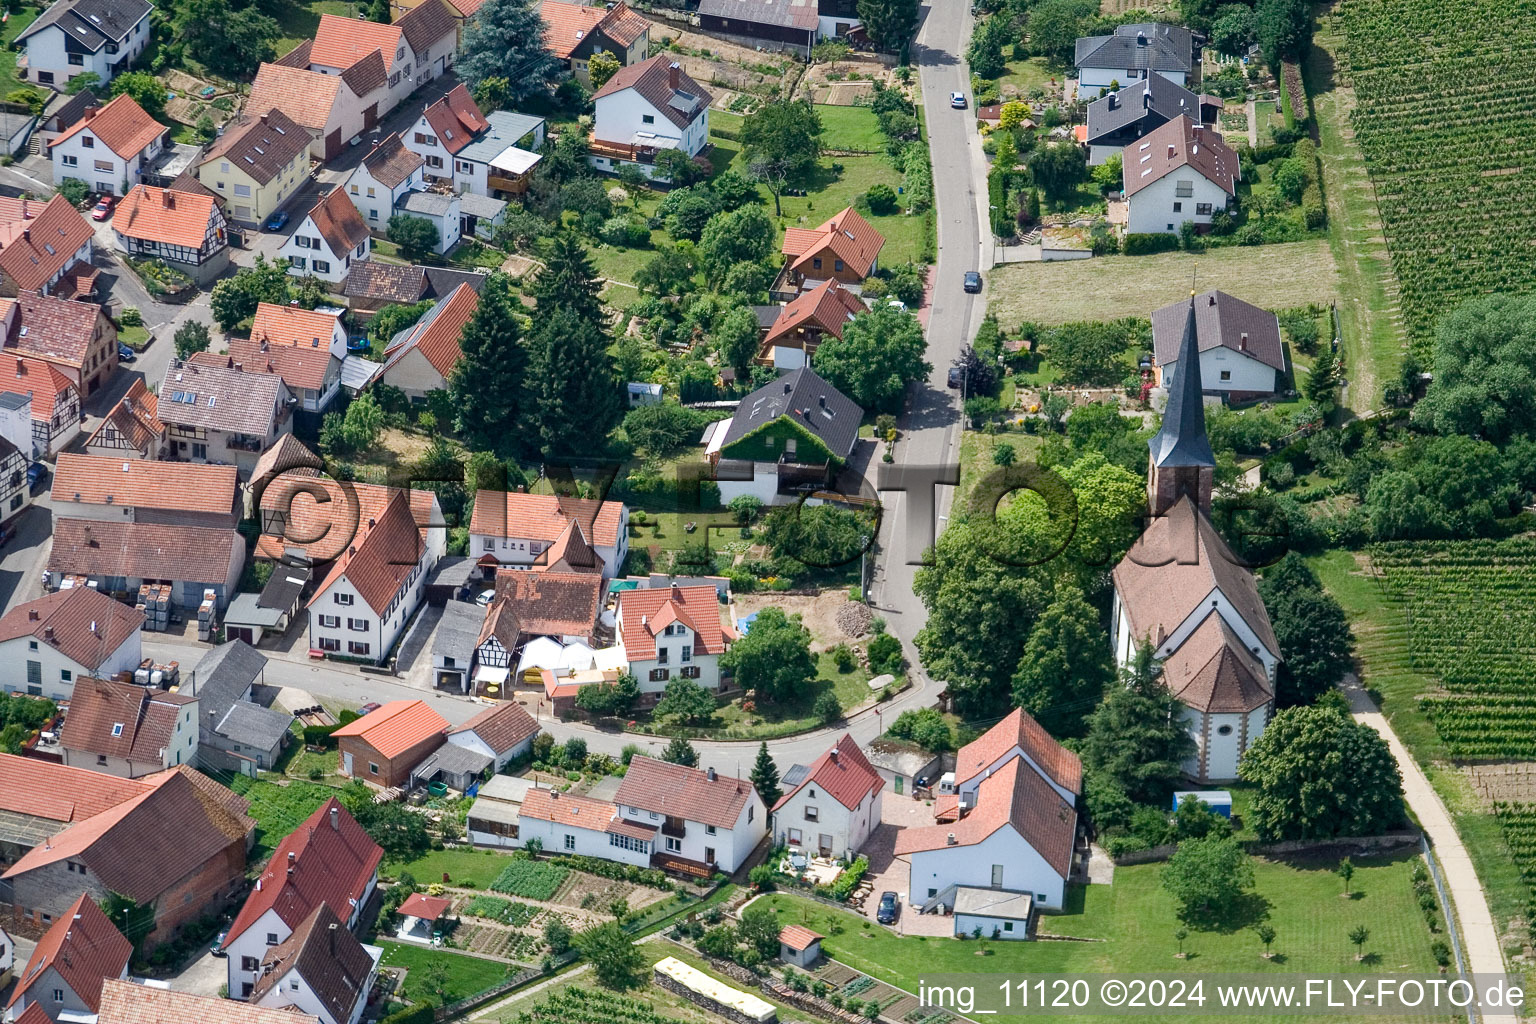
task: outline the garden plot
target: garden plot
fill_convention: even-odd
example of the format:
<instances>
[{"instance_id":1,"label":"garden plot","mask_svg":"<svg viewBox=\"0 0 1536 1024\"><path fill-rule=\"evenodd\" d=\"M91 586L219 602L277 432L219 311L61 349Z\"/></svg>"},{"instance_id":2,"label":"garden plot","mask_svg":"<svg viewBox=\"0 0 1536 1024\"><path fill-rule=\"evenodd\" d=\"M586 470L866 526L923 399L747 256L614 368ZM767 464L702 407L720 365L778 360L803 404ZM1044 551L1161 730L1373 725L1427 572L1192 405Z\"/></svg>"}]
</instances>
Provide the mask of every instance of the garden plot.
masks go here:
<instances>
[{"instance_id":1,"label":"garden plot","mask_svg":"<svg viewBox=\"0 0 1536 1024\"><path fill-rule=\"evenodd\" d=\"M624 899L631 910L637 910L670 896L670 894L651 887L605 878L574 870L552 901L559 906L594 911L602 916L617 899Z\"/></svg>"}]
</instances>

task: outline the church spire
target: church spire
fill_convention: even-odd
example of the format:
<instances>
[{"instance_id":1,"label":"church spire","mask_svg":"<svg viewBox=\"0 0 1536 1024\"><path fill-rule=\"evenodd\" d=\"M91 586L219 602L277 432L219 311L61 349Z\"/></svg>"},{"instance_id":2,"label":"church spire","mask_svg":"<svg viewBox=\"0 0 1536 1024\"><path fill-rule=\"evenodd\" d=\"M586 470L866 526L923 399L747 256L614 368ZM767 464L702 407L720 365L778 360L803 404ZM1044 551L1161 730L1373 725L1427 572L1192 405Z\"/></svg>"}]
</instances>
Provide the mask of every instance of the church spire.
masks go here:
<instances>
[{"instance_id":1,"label":"church spire","mask_svg":"<svg viewBox=\"0 0 1536 1024\"><path fill-rule=\"evenodd\" d=\"M1149 441L1150 457L1148 492L1153 515L1163 515L1182 495L1189 494L1200 508L1208 510L1215 459L1206 433L1203 404L1196 321L1195 298L1192 291L1160 431Z\"/></svg>"}]
</instances>

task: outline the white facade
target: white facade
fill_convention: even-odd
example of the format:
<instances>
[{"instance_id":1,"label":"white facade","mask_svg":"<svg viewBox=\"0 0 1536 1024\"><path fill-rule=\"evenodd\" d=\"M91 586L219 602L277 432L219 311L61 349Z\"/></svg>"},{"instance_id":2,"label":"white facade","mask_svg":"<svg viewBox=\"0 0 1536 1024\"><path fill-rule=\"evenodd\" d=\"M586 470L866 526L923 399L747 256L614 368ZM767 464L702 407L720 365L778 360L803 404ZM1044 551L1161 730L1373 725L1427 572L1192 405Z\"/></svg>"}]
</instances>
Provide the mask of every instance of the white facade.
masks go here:
<instances>
[{"instance_id":1,"label":"white facade","mask_svg":"<svg viewBox=\"0 0 1536 1024\"><path fill-rule=\"evenodd\" d=\"M910 853L909 901L921 906L953 885L1005 889L1031 893L1039 906L1060 909L1063 905L1065 880L1009 823L1004 825L977 844L952 846Z\"/></svg>"},{"instance_id":2,"label":"white facade","mask_svg":"<svg viewBox=\"0 0 1536 1024\"><path fill-rule=\"evenodd\" d=\"M338 1019L332 1015L327 1006L295 966L291 966L255 1004L274 1009L294 1009L301 1013L318 1017L322 1024L355 1024L360 1020L377 973L378 964L383 952L381 947L362 944L372 962L367 981L360 991L347 1018Z\"/></svg>"},{"instance_id":3,"label":"white facade","mask_svg":"<svg viewBox=\"0 0 1536 1024\"><path fill-rule=\"evenodd\" d=\"M452 61L454 49L454 36L447 34L431 44L420 54L415 53L405 35L401 32L385 86L370 92L367 98L370 103L377 102L377 115L382 118L423 84L441 74ZM346 69L312 62L308 70L332 76L340 76Z\"/></svg>"},{"instance_id":4,"label":"white facade","mask_svg":"<svg viewBox=\"0 0 1536 1024\"><path fill-rule=\"evenodd\" d=\"M461 208L457 196L444 197L422 193L421 197L403 196L390 216L410 216L426 220L433 225L437 233L437 242L432 249L436 254L445 254L460 242L462 225ZM419 178L422 173L419 169L413 177ZM387 218L383 229L388 227Z\"/></svg>"},{"instance_id":5,"label":"white facade","mask_svg":"<svg viewBox=\"0 0 1536 1024\"><path fill-rule=\"evenodd\" d=\"M1223 187L1207 178L1192 167L1185 164L1128 196L1128 233L1136 234L1177 233L1183 223L1192 221L1198 225L1210 225L1213 212L1227 208L1230 197ZM1131 166L1130 150L1126 149L1127 168Z\"/></svg>"},{"instance_id":6,"label":"white facade","mask_svg":"<svg viewBox=\"0 0 1536 1024\"><path fill-rule=\"evenodd\" d=\"M518 838L492 837L503 845L521 847L531 838L539 838L544 852L556 854L574 854L604 859L648 869L651 865L651 850L637 848L643 844L633 840L623 843L613 841L624 837L614 837L602 830L604 822L596 822L594 829L520 816Z\"/></svg>"},{"instance_id":7,"label":"white facade","mask_svg":"<svg viewBox=\"0 0 1536 1024\"><path fill-rule=\"evenodd\" d=\"M881 819L883 788L865 794L854 808L846 807L813 782L807 782L773 813L773 830L775 842L812 855L832 857L851 862Z\"/></svg>"},{"instance_id":8,"label":"white facade","mask_svg":"<svg viewBox=\"0 0 1536 1024\"><path fill-rule=\"evenodd\" d=\"M1076 806L1076 794L1055 781L1033 757L1016 742L1010 749L995 760L986 768L974 776L958 784L956 791L960 797L960 802L963 807L975 807L978 789L980 784L1015 758L1021 758L1042 779L1070 806Z\"/></svg>"},{"instance_id":9,"label":"white facade","mask_svg":"<svg viewBox=\"0 0 1536 1024\"><path fill-rule=\"evenodd\" d=\"M1247 354L1222 345L1200 353L1201 386L1204 392L1241 393L1272 393L1276 390L1278 370ZM1176 359L1161 366L1164 387L1171 388L1177 364Z\"/></svg>"},{"instance_id":10,"label":"white facade","mask_svg":"<svg viewBox=\"0 0 1536 1024\"><path fill-rule=\"evenodd\" d=\"M26 80L62 90L71 78L87 72L96 72L103 87L119 72L126 69L144 50L150 37L149 14L148 9L120 43L107 43L94 53L85 54L71 53L66 50L64 30L59 22L40 30L26 39L25 46L27 61Z\"/></svg>"},{"instance_id":11,"label":"white facade","mask_svg":"<svg viewBox=\"0 0 1536 1024\"><path fill-rule=\"evenodd\" d=\"M141 169L163 150L164 134L159 135L139 152L123 157L113 151L88 126L50 149L54 184L59 184L69 178L85 181L92 191L120 197L126 194L124 182L129 190L138 183Z\"/></svg>"},{"instance_id":12,"label":"white facade","mask_svg":"<svg viewBox=\"0 0 1536 1024\"><path fill-rule=\"evenodd\" d=\"M648 639L653 640L656 649L655 656L644 659L627 659L630 673L637 679L642 694L660 694L673 678L688 678L708 690L715 691L720 688L719 654L697 654L698 638L696 632L679 620L664 627L662 633ZM623 648L622 620L620 616L619 646ZM710 614L719 614L712 607Z\"/></svg>"},{"instance_id":13,"label":"white facade","mask_svg":"<svg viewBox=\"0 0 1536 1024\"><path fill-rule=\"evenodd\" d=\"M354 262L368 259L371 254L371 238L366 239L352 251L340 253L335 252L315 225L311 216L307 215L299 227L284 243L277 255L290 260L289 274L296 276L312 275L332 284L339 284L345 280ZM339 359L345 357L345 339Z\"/></svg>"},{"instance_id":14,"label":"white facade","mask_svg":"<svg viewBox=\"0 0 1536 1024\"><path fill-rule=\"evenodd\" d=\"M57 701L69 701L72 696L74 680L83 675L110 678L120 671L137 669L142 660L142 630L137 629L96 667L85 666L71 659L50 644L33 636L22 636L0 644L0 665L6 666L0 674L5 692L47 697Z\"/></svg>"},{"instance_id":15,"label":"white facade","mask_svg":"<svg viewBox=\"0 0 1536 1024\"><path fill-rule=\"evenodd\" d=\"M382 233L386 230L389 220L394 213L396 200L409 191L425 189L423 171L420 167L414 171L402 182L392 188L384 186L371 176L366 165L360 164L353 172L345 186L348 196L361 214L371 231Z\"/></svg>"},{"instance_id":16,"label":"white facade","mask_svg":"<svg viewBox=\"0 0 1536 1024\"><path fill-rule=\"evenodd\" d=\"M553 541L479 533L471 535L469 552L475 559L487 554L493 554L500 564L506 566L531 566L539 556L552 545ZM603 575L606 580L616 577L628 554L629 509L625 504L621 509L615 544L601 545L594 543L591 537L586 538L593 550L603 560ZM425 357L420 357L425 364Z\"/></svg>"},{"instance_id":17,"label":"white facade","mask_svg":"<svg viewBox=\"0 0 1536 1024\"><path fill-rule=\"evenodd\" d=\"M685 128L680 128L633 87L596 99L593 139L626 145L633 141L649 140L660 148L677 148L693 158L703 149L708 139L708 108L703 106ZM625 163L635 163L647 176L662 180L655 173L654 165L610 156L590 155L589 162L599 170L615 171Z\"/></svg>"},{"instance_id":18,"label":"white facade","mask_svg":"<svg viewBox=\"0 0 1536 1024\"><path fill-rule=\"evenodd\" d=\"M1204 713L1189 707L1183 709L1182 718L1196 745L1195 755L1180 766L1185 775L1203 781L1236 780L1238 763L1247 749L1262 733L1268 722L1270 705L1266 704L1247 713ZM1202 755L1205 759L1206 768L1203 776L1200 770Z\"/></svg>"},{"instance_id":19,"label":"white facade","mask_svg":"<svg viewBox=\"0 0 1536 1024\"><path fill-rule=\"evenodd\" d=\"M199 733L199 703L194 701L182 707L175 718L172 734L166 746L159 751L159 759L153 762L132 760L126 757L63 747L64 765L125 778L136 778L179 765L194 763Z\"/></svg>"},{"instance_id":20,"label":"white facade","mask_svg":"<svg viewBox=\"0 0 1536 1024\"><path fill-rule=\"evenodd\" d=\"M954 914L954 934L958 936L973 936L979 927L982 938L993 938L1001 940L1029 940L1028 921L974 914Z\"/></svg>"},{"instance_id":21,"label":"white facade","mask_svg":"<svg viewBox=\"0 0 1536 1024\"><path fill-rule=\"evenodd\" d=\"M14 969L15 953L13 941L3 928L0 928L0 985L8 982Z\"/></svg>"},{"instance_id":22,"label":"white facade","mask_svg":"<svg viewBox=\"0 0 1536 1024\"><path fill-rule=\"evenodd\" d=\"M313 599L309 607L309 648L336 655L380 662L388 655L400 633L419 605L424 593L426 578L442 551L429 542L422 545L420 559L412 569L392 602L382 615L370 606L344 573ZM441 528L435 528L428 533L442 534Z\"/></svg>"},{"instance_id":23,"label":"white facade","mask_svg":"<svg viewBox=\"0 0 1536 1024\"><path fill-rule=\"evenodd\" d=\"M1135 82L1144 80L1149 73L1144 69L1084 67L1079 68L1078 97L1087 103L1100 97L1100 89L1110 92L1126 87ZM1188 75L1182 71L1154 71L1157 75L1182 86L1186 85Z\"/></svg>"},{"instance_id":24,"label":"white facade","mask_svg":"<svg viewBox=\"0 0 1536 1024\"><path fill-rule=\"evenodd\" d=\"M493 774L499 773L509 764L530 753L533 741L537 734L532 735L508 751L498 755L488 744L473 732L449 733L447 737L448 743L481 753L493 759L491 770Z\"/></svg>"},{"instance_id":25,"label":"white facade","mask_svg":"<svg viewBox=\"0 0 1536 1024\"><path fill-rule=\"evenodd\" d=\"M228 942L223 948L228 954L226 960L229 998L245 998L249 996L262 959L270 948L286 940L293 932L275 910L268 908L257 920ZM364 887L362 898L350 910L345 921L347 928L355 928L362 910L368 903L377 883L377 870ZM332 907L339 917L343 916L337 908Z\"/></svg>"},{"instance_id":26,"label":"white facade","mask_svg":"<svg viewBox=\"0 0 1536 1024\"><path fill-rule=\"evenodd\" d=\"M743 862L767 833L769 825L766 809L760 797L750 783L743 781L748 790L748 797L733 827L727 828L685 820L681 838L658 831L656 842L657 851L701 863L714 863L721 872L732 873ZM619 810L622 817L643 824L655 824L659 827L666 815L643 808L620 805Z\"/></svg>"}]
</instances>

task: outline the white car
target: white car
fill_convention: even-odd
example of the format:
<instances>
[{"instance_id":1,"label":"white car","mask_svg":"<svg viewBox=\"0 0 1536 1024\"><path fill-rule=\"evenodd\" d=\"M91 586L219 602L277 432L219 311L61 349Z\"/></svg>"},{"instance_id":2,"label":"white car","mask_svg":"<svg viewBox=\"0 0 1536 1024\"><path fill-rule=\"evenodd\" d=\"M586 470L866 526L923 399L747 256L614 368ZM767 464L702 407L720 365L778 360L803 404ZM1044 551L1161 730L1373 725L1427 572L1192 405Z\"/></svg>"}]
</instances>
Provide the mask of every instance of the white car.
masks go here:
<instances>
[{"instance_id":1,"label":"white car","mask_svg":"<svg viewBox=\"0 0 1536 1024\"><path fill-rule=\"evenodd\" d=\"M476 597L475 604L482 607L491 605L495 595L495 590L493 588L484 590Z\"/></svg>"},{"instance_id":2,"label":"white car","mask_svg":"<svg viewBox=\"0 0 1536 1024\"><path fill-rule=\"evenodd\" d=\"M963 92L952 92L950 98L951 107L955 109L966 109L968 104L966 97Z\"/></svg>"}]
</instances>

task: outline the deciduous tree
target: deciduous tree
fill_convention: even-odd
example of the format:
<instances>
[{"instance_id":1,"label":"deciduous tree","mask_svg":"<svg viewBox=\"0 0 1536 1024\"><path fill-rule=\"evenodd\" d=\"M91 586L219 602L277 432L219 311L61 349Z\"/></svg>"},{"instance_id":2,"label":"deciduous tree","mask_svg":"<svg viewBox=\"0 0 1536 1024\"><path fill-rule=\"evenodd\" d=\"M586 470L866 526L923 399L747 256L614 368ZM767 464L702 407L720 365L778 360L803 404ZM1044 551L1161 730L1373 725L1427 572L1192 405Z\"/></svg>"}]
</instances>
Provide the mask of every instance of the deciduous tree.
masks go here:
<instances>
[{"instance_id":1,"label":"deciduous tree","mask_svg":"<svg viewBox=\"0 0 1536 1024\"><path fill-rule=\"evenodd\" d=\"M643 950L634 944L631 936L626 933L616 921L609 921L578 933L572 942L577 951L588 960L599 983L608 988L621 991L636 987L643 982L647 959Z\"/></svg>"},{"instance_id":2,"label":"deciduous tree","mask_svg":"<svg viewBox=\"0 0 1536 1024\"><path fill-rule=\"evenodd\" d=\"M442 241L438 228L429 219L406 214L396 214L390 218L387 227L387 238L398 247L402 256L409 260L417 260L436 250Z\"/></svg>"},{"instance_id":3,"label":"deciduous tree","mask_svg":"<svg viewBox=\"0 0 1536 1024\"><path fill-rule=\"evenodd\" d=\"M1115 675L1108 636L1099 622L1098 614L1075 584L1067 583L1057 588L1053 599L1030 634L1013 681L1013 703L1029 712L1053 737L1080 735L1085 718L1099 702Z\"/></svg>"},{"instance_id":4,"label":"deciduous tree","mask_svg":"<svg viewBox=\"0 0 1536 1024\"><path fill-rule=\"evenodd\" d=\"M591 55L588 61L588 72L592 90L598 90L622 68L620 61L609 50L601 50Z\"/></svg>"},{"instance_id":5,"label":"deciduous tree","mask_svg":"<svg viewBox=\"0 0 1536 1024\"><path fill-rule=\"evenodd\" d=\"M717 706L714 697L700 685L688 679L678 678L670 681L652 712L657 717L675 717L685 723L692 724L706 720L713 716Z\"/></svg>"},{"instance_id":6,"label":"deciduous tree","mask_svg":"<svg viewBox=\"0 0 1536 1024\"><path fill-rule=\"evenodd\" d=\"M1184 840L1163 869L1161 878L1164 889L1178 902L1180 918L1192 923L1211 923L1221 918L1253 886L1254 874L1251 858L1230 836Z\"/></svg>"},{"instance_id":7,"label":"deciduous tree","mask_svg":"<svg viewBox=\"0 0 1536 1024\"><path fill-rule=\"evenodd\" d=\"M747 635L736 641L719 659L722 667L733 669L739 687L755 691L758 701L780 701L791 699L816 676L816 661L810 650L810 634L800 622L787 616L778 607L768 607L759 612Z\"/></svg>"},{"instance_id":8,"label":"deciduous tree","mask_svg":"<svg viewBox=\"0 0 1536 1024\"><path fill-rule=\"evenodd\" d=\"M237 8L223 0L184 0L177 13L176 22L181 41L185 43L188 55L216 73L239 78L253 77L261 63L275 59L274 43L282 35L279 24L254 6Z\"/></svg>"},{"instance_id":9,"label":"deciduous tree","mask_svg":"<svg viewBox=\"0 0 1536 1024\"><path fill-rule=\"evenodd\" d=\"M916 26L918 10L917 0L858 0L856 7L860 19L873 43L882 48L889 50L899 49L909 40Z\"/></svg>"},{"instance_id":10,"label":"deciduous tree","mask_svg":"<svg viewBox=\"0 0 1536 1024\"><path fill-rule=\"evenodd\" d=\"M189 320L176 330L174 337L175 350L178 358L185 359L194 353L208 350L211 342L210 334L206 326L199 321Z\"/></svg>"},{"instance_id":11,"label":"deciduous tree","mask_svg":"<svg viewBox=\"0 0 1536 1024\"><path fill-rule=\"evenodd\" d=\"M816 372L867 411L899 411L909 382L924 379L932 368L924 359L926 343L921 326L910 312L891 306L882 306L873 311L860 314L844 325L842 338L828 334L817 348L812 360Z\"/></svg>"},{"instance_id":12,"label":"deciduous tree","mask_svg":"<svg viewBox=\"0 0 1536 1024\"><path fill-rule=\"evenodd\" d=\"M784 184L807 174L820 154L822 126L813 106L807 101L785 99L769 103L746 117L742 127L741 140L745 157L755 176L769 186L775 196L775 214L781 214L780 198Z\"/></svg>"}]
</instances>

